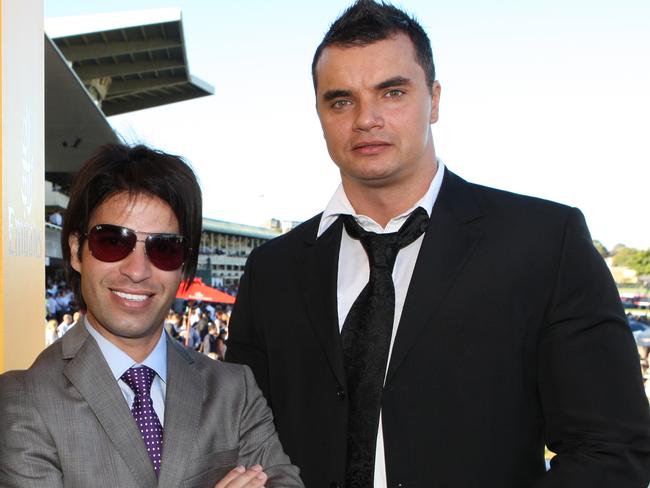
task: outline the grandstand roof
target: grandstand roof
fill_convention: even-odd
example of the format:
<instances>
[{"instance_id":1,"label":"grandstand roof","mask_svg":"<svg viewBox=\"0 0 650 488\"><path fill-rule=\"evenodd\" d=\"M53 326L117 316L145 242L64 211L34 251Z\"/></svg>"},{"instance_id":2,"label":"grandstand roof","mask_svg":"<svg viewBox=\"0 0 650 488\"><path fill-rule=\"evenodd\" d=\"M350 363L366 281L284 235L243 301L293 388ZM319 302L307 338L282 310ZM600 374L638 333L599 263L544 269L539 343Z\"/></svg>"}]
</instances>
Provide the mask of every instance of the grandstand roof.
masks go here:
<instances>
[{"instance_id":1,"label":"grandstand roof","mask_svg":"<svg viewBox=\"0 0 650 488\"><path fill-rule=\"evenodd\" d=\"M49 38L45 37L44 55L45 61L45 179L65 188L69 183L72 175L90 155L97 146L110 142L117 142L118 138L110 126L101 110L90 97L83 84L68 67L64 58Z\"/></svg>"},{"instance_id":2,"label":"grandstand roof","mask_svg":"<svg viewBox=\"0 0 650 488\"><path fill-rule=\"evenodd\" d=\"M280 235L282 232L278 229L273 229L265 227L260 227L228 222L209 218L203 218L203 230L218 233L237 235L255 238L267 239L271 239Z\"/></svg>"},{"instance_id":3,"label":"grandstand roof","mask_svg":"<svg viewBox=\"0 0 650 488\"><path fill-rule=\"evenodd\" d=\"M109 116L214 94L214 87L190 74L186 52L181 13L178 9L151 10L48 19L46 30L63 55L72 65L73 70L84 84L89 85L92 80L110 78L111 82L101 106L103 113Z\"/></svg>"},{"instance_id":4,"label":"grandstand roof","mask_svg":"<svg viewBox=\"0 0 650 488\"><path fill-rule=\"evenodd\" d=\"M189 73L180 11L176 9L165 9L46 19L45 56L45 178L66 190L72 176L97 146L109 142L116 142L118 138L105 117L153 107L213 94L214 88ZM101 103L97 103L89 93L91 85L105 88Z\"/></svg>"}]
</instances>

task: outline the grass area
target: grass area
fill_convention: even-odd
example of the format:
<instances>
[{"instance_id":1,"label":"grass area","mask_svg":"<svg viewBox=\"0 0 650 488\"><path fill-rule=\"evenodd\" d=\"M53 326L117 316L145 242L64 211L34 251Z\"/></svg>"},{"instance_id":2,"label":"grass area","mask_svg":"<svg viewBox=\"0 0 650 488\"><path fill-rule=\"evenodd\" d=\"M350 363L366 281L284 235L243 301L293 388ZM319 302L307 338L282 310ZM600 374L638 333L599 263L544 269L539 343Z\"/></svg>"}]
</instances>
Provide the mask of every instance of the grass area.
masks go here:
<instances>
[{"instance_id":1,"label":"grass area","mask_svg":"<svg viewBox=\"0 0 650 488\"><path fill-rule=\"evenodd\" d=\"M631 293L639 295L644 295L648 294L649 290L643 284L635 283L617 283L617 287L620 293Z\"/></svg>"}]
</instances>

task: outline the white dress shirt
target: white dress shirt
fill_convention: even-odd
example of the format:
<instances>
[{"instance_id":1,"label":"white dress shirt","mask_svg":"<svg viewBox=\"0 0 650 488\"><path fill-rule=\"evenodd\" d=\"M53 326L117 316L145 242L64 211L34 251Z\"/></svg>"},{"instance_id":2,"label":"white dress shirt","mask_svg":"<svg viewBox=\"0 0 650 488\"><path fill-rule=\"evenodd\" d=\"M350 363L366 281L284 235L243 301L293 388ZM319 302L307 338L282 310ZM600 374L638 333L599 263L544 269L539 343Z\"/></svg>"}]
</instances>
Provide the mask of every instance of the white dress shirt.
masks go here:
<instances>
[{"instance_id":1,"label":"white dress shirt","mask_svg":"<svg viewBox=\"0 0 650 488\"><path fill-rule=\"evenodd\" d=\"M120 378L130 367L147 366L156 372L151 388L150 395L152 399L153 407L163 427L164 427L164 405L166 389L166 369L167 365L166 358L167 349L166 338L166 332L162 331L160 339L148 357L141 363L137 363L123 351L104 337L92 327L84 314L84 325L89 333L96 341L130 409L131 410L136 393Z\"/></svg>"},{"instance_id":2,"label":"white dress shirt","mask_svg":"<svg viewBox=\"0 0 650 488\"><path fill-rule=\"evenodd\" d=\"M425 195L409 210L391 219L384 228L367 216L357 214L348 199L342 185L338 187L322 215L317 237L319 237L334 223L341 214L351 214L363 229L378 233L387 233L396 232L416 207L422 207L430 216L443 180L444 168L442 161L438 160L438 168ZM339 254L337 288L337 302L339 327L341 330L351 306L369 281L369 263L367 255L359 240L351 238L347 233L343 231ZM395 263L392 275L395 289L395 309L388 361L390 361L393 346L408 289L424 235L399 251ZM374 484L375 488L387 488L382 422L380 413L376 450Z\"/></svg>"}]
</instances>

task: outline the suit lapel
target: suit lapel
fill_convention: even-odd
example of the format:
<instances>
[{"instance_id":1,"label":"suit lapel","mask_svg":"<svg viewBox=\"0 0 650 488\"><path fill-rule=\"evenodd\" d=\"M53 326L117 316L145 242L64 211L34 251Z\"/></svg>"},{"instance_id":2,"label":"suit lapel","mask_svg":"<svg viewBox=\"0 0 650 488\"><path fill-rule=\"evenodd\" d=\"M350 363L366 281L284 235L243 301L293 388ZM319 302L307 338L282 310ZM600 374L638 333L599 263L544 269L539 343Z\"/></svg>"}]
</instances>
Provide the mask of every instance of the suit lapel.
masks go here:
<instances>
[{"instance_id":1,"label":"suit lapel","mask_svg":"<svg viewBox=\"0 0 650 488\"><path fill-rule=\"evenodd\" d=\"M433 317L444 300L446 295L474 250L482 235L481 231L468 223L481 217L481 212L466 182L447 170L444 176L443 184L431 214L431 218L420 250L408 290L393 349L386 379L386 385L390 382L394 375L425 326L430 325Z\"/></svg>"},{"instance_id":2,"label":"suit lapel","mask_svg":"<svg viewBox=\"0 0 650 488\"><path fill-rule=\"evenodd\" d=\"M193 365L194 361L189 353L175 341L168 338L167 343L167 380L165 402L165 412L163 457L159 477L161 486L181 486L184 476L187 457L194 447L197 436L203 402L204 390L202 377Z\"/></svg>"},{"instance_id":3,"label":"suit lapel","mask_svg":"<svg viewBox=\"0 0 650 488\"><path fill-rule=\"evenodd\" d=\"M342 229L342 223L340 219L330 226L320 238L316 239L316 229L320 221L320 215L311 227L302 258L300 274L304 303L316 336L322 347L332 370L341 386L346 384L338 321L336 292L337 286L338 262Z\"/></svg>"},{"instance_id":4,"label":"suit lapel","mask_svg":"<svg viewBox=\"0 0 650 488\"><path fill-rule=\"evenodd\" d=\"M63 357L70 360L64 368L63 373L81 394L93 412L104 431L130 470L138 486L145 488L157 487L157 480L140 433L126 402L96 342L91 338L83 325L79 323L65 334L62 340Z\"/></svg>"}]
</instances>

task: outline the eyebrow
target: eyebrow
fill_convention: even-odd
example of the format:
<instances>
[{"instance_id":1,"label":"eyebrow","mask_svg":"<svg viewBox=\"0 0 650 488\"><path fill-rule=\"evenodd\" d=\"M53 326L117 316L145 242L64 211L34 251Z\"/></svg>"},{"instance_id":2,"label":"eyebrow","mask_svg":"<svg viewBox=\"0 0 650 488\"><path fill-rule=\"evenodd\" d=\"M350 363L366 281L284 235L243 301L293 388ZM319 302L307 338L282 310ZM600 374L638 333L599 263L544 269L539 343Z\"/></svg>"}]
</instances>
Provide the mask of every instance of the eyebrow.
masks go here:
<instances>
[{"instance_id":1,"label":"eyebrow","mask_svg":"<svg viewBox=\"0 0 650 488\"><path fill-rule=\"evenodd\" d=\"M327 102L327 101L331 101L337 98L344 97L349 97L352 93L348 90L336 89L334 90L329 90L325 92L322 96L322 99Z\"/></svg>"},{"instance_id":2,"label":"eyebrow","mask_svg":"<svg viewBox=\"0 0 650 488\"><path fill-rule=\"evenodd\" d=\"M409 85L413 82L408 78L401 76L396 76L379 83L374 86L374 90L381 90L392 87ZM352 94L350 90L340 89L327 90L322 96L322 99L326 102L328 102L338 98L348 97Z\"/></svg>"},{"instance_id":3,"label":"eyebrow","mask_svg":"<svg viewBox=\"0 0 650 488\"><path fill-rule=\"evenodd\" d=\"M396 76L380 83L374 86L376 90L380 90L392 87L398 86L411 85L411 79L401 76Z\"/></svg>"}]
</instances>

